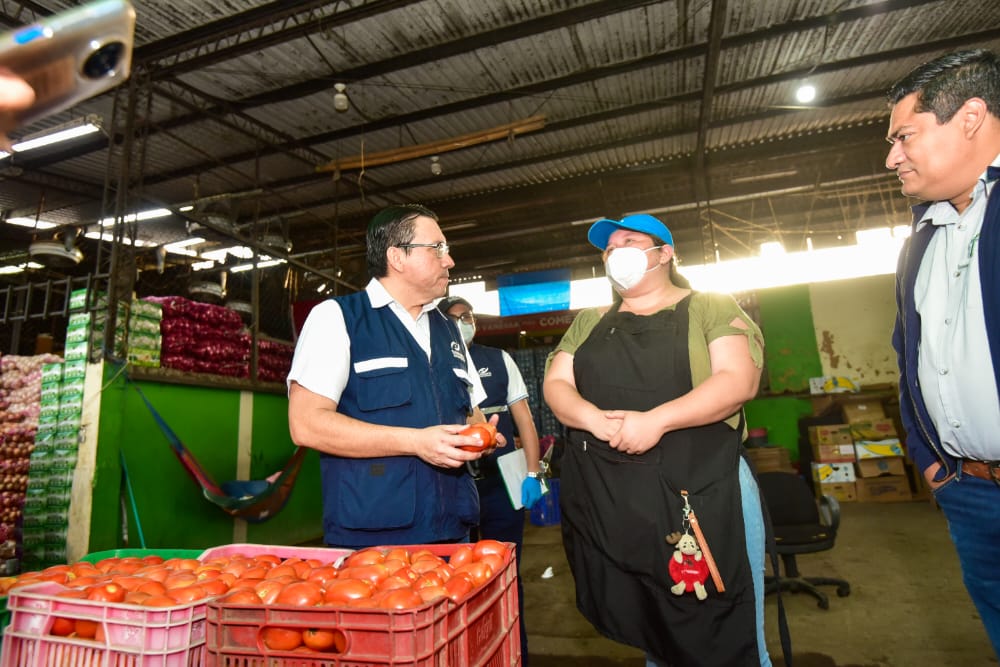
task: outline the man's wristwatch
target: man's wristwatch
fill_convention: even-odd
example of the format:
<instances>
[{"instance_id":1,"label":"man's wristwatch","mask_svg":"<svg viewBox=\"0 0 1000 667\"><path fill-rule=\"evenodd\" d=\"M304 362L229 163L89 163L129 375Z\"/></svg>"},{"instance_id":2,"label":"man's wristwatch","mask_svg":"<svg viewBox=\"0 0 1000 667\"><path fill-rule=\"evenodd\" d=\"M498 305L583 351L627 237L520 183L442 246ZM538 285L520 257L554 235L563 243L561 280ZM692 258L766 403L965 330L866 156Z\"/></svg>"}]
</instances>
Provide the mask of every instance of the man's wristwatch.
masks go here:
<instances>
[{"instance_id":1,"label":"man's wristwatch","mask_svg":"<svg viewBox=\"0 0 1000 667\"><path fill-rule=\"evenodd\" d=\"M543 477L543 474L540 472L527 472L526 475L529 478L538 479Z\"/></svg>"}]
</instances>

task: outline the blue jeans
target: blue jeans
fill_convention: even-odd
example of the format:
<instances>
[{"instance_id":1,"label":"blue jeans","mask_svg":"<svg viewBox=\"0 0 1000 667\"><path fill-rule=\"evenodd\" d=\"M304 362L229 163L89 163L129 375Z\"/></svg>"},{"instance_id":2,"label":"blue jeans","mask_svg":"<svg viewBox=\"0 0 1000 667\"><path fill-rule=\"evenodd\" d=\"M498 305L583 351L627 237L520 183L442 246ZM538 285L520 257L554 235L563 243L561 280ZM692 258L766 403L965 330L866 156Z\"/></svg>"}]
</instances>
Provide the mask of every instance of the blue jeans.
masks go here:
<instances>
[{"instance_id":1,"label":"blue jeans","mask_svg":"<svg viewBox=\"0 0 1000 667\"><path fill-rule=\"evenodd\" d=\"M747 464L741 457L739 471L739 475L748 559L752 573L757 621L757 641L761 667L772 667L765 641L764 622L764 581L765 559L765 532L758 486ZM646 661L646 667L662 667L648 655Z\"/></svg>"},{"instance_id":2,"label":"blue jeans","mask_svg":"<svg viewBox=\"0 0 1000 667\"><path fill-rule=\"evenodd\" d=\"M1000 486L993 482L965 475L960 478L956 477L934 491L934 495L947 520L951 537L957 551L965 585L982 620L995 653L1000 658L1000 570L997 566L997 557L1000 550Z\"/></svg>"}]
</instances>

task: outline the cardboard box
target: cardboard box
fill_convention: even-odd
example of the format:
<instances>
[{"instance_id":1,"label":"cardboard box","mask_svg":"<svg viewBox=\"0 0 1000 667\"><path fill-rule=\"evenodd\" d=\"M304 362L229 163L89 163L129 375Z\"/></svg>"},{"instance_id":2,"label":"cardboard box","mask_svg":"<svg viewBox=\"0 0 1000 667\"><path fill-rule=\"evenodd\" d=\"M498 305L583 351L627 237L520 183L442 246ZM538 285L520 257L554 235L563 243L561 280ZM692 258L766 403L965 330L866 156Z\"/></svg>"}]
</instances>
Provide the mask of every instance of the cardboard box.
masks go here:
<instances>
[{"instance_id":1,"label":"cardboard box","mask_svg":"<svg viewBox=\"0 0 1000 667\"><path fill-rule=\"evenodd\" d=\"M838 444L836 445L812 445L811 449L814 461L836 463L851 463L855 461L856 457L853 444Z\"/></svg>"},{"instance_id":2,"label":"cardboard box","mask_svg":"<svg viewBox=\"0 0 1000 667\"><path fill-rule=\"evenodd\" d=\"M856 478L853 463L814 463L811 464L813 480L822 484L826 484L844 482L854 482Z\"/></svg>"},{"instance_id":3,"label":"cardboard box","mask_svg":"<svg viewBox=\"0 0 1000 667\"><path fill-rule=\"evenodd\" d=\"M877 441L889 439L898 439L898 435L893 420L886 418L863 421L854 422L849 425L851 437L853 442L866 441Z\"/></svg>"},{"instance_id":4,"label":"cardboard box","mask_svg":"<svg viewBox=\"0 0 1000 667\"><path fill-rule=\"evenodd\" d=\"M856 484L857 498L858 502L899 502L912 500L908 478L904 475L887 476L857 479Z\"/></svg>"},{"instance_id":5,"label":"cardboard box","mask_svg":"<svg viewBox=\"0 0 1000 667\"><path fill-rule=\"evenodd\" d=\"M818 496L825 495L831 496L840 502L853 502L857 500L856 482L841 482L839 483L823 483L815 485L815 489Z\"/></svg>"},{"instance_id":6,"label":"cardboard box","mask_svg":"<svg viewBox=\"0 0 1000 667\"><path fill-rule=\"evenodd\" d=\"M809 426L808 429L809 440L810 444L823 446L830 445L853 444L854 440L852 436L851 424L834 424L828 425Z\"/></svg>"},{"instance_id":7,"label":"cardboard box","mask_svg":"<svg viewBox=\"0 0 1000 667\"><path fill-rule=\"evenodd\" d=\"M905 475L906 471L904 465L904 460L900 457L883 457L859 460L856 464L857 472L857 476L861 478L868 478L877 477L885 475Z\"/></svg>"},{"instance_id":8,"label":"cardboard box","mask_svg":"<svg viewBox=\"0 0 1000 667\"><path fill-rule=\"evenodd\" d=\"M880 401L876 400L860 400L856 401L843 401L842 408L843 417L846 422L851 423L858 421L868 421L885 418L885 414Z\"/></svg>"},{"instance_id":9,"label":"cardboard box","mask_svg":"<svg viewBox=\"0 0 1000 667\"><path fill-rule=\"evenodd\" d=\"M782 471L789 471L793 470L790 461L790 456L789 452L786 448L778 446L770 446L766 447L753 447L747 448L747 454L754 467L757 472Z\"/></svg>"},{"instance_id":10,"label":"cardboard box","mask_svg":"<svg viewBox=\"0 0 1000 667\"><path fill-rule=\"evenodd\" d=\"M858 460L886 457L900 457L904 456L904 451L898 438L876 441L865 441L855 442L855 455Z\"/></svg>"}]
</instances>

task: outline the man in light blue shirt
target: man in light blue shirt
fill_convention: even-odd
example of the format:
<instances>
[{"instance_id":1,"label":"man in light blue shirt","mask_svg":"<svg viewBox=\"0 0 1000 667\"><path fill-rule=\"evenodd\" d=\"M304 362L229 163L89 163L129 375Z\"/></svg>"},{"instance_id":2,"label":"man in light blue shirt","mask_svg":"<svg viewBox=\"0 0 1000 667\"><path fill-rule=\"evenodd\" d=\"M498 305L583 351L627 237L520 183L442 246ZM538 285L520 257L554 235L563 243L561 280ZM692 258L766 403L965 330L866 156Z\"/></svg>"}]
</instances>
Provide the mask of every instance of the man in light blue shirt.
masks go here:
<instances>
[{"instance_id":1,"label":"man in light blue shirt","mask_svg":"<svg viewBox=\"0 0 1000 667\"><path fill-rule=\"evenodd\" d=\"M904 194L925 202L915 207L913 233L901 252L897 274L897 318L893 339L900 367L900 407L909 455L923 474L947 518L968 591L979 612L995 652L1000 657L1000 569L996 566L1000 545L1000 274L1000 190L995 187L1000 174L1000 57L988 50L951 52L915 69L891 88L888 94L892 109L888 139L891 145L885 166L896 171Z\"/></svg>"}]
</instances>

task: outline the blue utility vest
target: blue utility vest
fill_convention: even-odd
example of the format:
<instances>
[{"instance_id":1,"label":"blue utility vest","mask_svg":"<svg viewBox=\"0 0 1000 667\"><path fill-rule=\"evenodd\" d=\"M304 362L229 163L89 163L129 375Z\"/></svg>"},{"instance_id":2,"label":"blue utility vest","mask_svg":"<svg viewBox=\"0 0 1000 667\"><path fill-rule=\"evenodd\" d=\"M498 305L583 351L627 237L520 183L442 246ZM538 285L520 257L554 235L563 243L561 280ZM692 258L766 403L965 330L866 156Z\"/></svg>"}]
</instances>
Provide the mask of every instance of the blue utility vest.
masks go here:
<instances>
[{"instance_id":1,"label":"blue utility vest","mask_svg":"<svg viewBox=\"0 0 1000 667\"><path fill-rule=\"evenodd\" d=\"M514 423L507 404L509 378L502 354L502 350L473 343L468 348L486 393L487 397L479 406L488 420L492 414L499 414L497 429L506 438L507 446L496 450L488 456L480 459L480 466L484 471L496 467L495 459L500 455L513 451L514 439Z\"/></svg>"},{"instance_id":2,"label":"blue utility vest","mask_svg":"<svg viewBox=\"0 0 1000 667\"><path fill-rule=\"evenodd\" d=\"M431 360L388 306L374 309L365 291L335 298L341 308L351 345L349 379L338 403L338 412L368 423L390 426L420 428L440 424L464 424L471 408L470 387L464 348L457 330L438 310L427 311L431 335ZM351 458L320 454L324 510L324 540L329 546L354 547L397 544L424 544L464 539L480 515L477 490L464 465L454 469L434 467L415 456Z\"/></svg>"}]
</instances>

